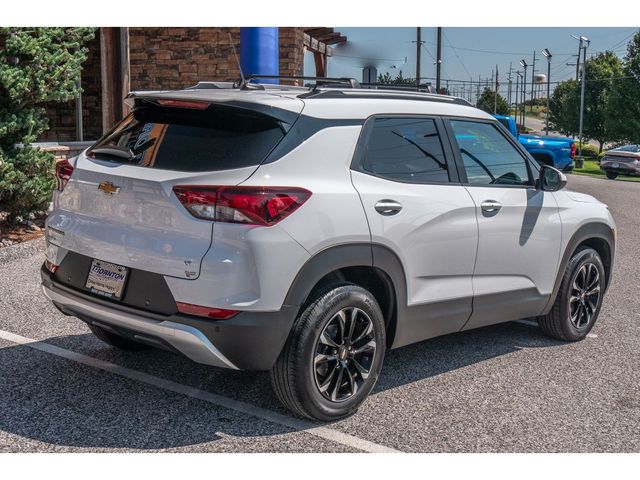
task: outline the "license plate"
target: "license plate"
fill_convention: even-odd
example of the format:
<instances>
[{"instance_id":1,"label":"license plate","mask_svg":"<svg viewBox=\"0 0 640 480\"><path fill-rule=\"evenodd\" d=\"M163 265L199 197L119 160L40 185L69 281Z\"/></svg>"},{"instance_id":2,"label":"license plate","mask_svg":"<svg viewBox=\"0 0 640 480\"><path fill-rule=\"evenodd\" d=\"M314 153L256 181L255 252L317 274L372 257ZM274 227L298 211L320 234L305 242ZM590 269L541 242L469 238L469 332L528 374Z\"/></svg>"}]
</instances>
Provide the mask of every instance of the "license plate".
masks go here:
<instances>
[{"instance_id":1,"label":"license plate","mask_svg":"<svg viewBox=\"0 0 640 480\"><path fill-rule=\"evenodd\" d=\"M619 166L619 163L612 163L612 168L619 168L620 164Z\"/></svg>"},{"instance_id":2,"label":"license plate","mask_svg":"<svg viewBox=\"0 0 640 480\"><path fill-rule=\"evenodd\" d=\"M91 265L87 281L85 286L94 293L111 298L120 299L122 295L125 283L128 273L128 269L122 266L94 259Z\"/></svg>"}]
</instances>

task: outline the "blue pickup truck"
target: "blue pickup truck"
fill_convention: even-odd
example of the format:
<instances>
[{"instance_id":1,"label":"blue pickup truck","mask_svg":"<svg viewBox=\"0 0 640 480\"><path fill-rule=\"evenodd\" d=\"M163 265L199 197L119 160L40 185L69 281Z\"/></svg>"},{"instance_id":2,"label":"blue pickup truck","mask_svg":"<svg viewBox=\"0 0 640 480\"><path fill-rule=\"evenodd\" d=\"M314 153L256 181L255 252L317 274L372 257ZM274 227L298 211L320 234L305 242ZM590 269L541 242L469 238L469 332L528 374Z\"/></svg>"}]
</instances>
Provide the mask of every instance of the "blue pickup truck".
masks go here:
<instances>
[{"instance_id":1,"label":"blue pickup truck","mask_svg":"<svg viewBox=\"0 0 640 480\"><path fill-rule=\"evenodd\" d=\"M530 154L541 164L546 164L563 171L570 171L574 169L573 160L575 156L576 149L576 145L573 139L564 137L554 137L518 134L515 120L512 116L494 115L497 120L512 133Z\"/></svg>"}]
</instances>

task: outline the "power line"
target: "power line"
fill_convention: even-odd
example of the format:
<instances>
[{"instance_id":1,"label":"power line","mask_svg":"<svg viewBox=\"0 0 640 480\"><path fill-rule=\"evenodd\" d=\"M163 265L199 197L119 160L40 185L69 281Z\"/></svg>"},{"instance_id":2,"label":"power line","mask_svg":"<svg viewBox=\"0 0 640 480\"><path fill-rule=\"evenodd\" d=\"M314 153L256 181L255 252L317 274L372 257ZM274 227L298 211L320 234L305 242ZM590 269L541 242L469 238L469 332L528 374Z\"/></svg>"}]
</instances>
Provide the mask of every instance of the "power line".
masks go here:
<instances>
[{"instance_id":1,"label":"power line","mask_svg":"<svg viewBox=\"0 0 640 480\"><path fill-rule=\"evenodd\" d=\"M443 35L445 39L449 45L453 50L456 57L459 61L462 66L469 77L469 78L473 78L471 74L464 63L459 56L455 47L454 48L445 32L443 32Z\"/></svg>"}]
</instances>

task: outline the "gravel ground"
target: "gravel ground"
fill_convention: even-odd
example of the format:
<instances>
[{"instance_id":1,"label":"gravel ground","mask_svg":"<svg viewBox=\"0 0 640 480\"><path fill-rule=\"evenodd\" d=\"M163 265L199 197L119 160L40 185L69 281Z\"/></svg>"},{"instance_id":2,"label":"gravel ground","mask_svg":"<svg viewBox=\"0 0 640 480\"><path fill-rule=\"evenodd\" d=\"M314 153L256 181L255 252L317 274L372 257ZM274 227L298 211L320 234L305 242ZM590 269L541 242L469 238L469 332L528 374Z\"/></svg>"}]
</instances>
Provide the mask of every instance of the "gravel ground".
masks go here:
<instances>
[{"instance_id":1,"label":"gravel ground","mask_svg":"<svg viewBox=\"0 0 640 480\"><path fill-rule=\"evenodd\" d=\"M376 390L355 416L327 426L332 430L407 452L582 452L593 451L640 452L640 298L637 294L640 235L640 185L571 175L569 187L593 195L609 204L618 224L619 238L614 278L596 327L585 341L568 345L544 337L536 326L526 323L510 323L442 337L389 352ZM354 451L353 447L301 431L123 377L0 339L0 452L91 451L295 452ZM43 242L39 240L0 249L0 329L275 412L286 415L273 396L266 373L235 372L202 366L166 352L153 350L135 354L115 351L94 338L80 321L60 315L40 293L38 270L43 258Z\"/></svg>"}]
</instances>

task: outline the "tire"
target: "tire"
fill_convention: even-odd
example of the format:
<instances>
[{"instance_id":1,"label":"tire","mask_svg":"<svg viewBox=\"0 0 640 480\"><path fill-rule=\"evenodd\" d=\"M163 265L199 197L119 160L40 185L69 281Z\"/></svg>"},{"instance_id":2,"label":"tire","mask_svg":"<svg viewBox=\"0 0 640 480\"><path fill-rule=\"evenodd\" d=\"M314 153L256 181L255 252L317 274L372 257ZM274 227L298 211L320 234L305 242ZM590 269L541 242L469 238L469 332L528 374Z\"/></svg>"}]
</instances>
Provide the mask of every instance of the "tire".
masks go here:
<instances>
[{"instance_id":1,"label":"tire","mask_svg":"<svg viewBox=\"0 0 640 480\"><path fill-rule=\"evenodd\" d=\"M613 172L609 171L606 171L606 176L608 179L612 179L612 180L617 178L618 177L618 173Z\"/></svg>"},{"instance_id":2,"label":"tire","mask_svg":"<svg viewBox=\"0 0 640 480\"><path fill-rule=\"evenodd\" d=\"M605 270L599 254L593 248L583 247L575 252L566 268L556 299L549 313L538 318L539 325L544 332L551 337L565 341L578 341L584 339L594 325L597 320L602 303L605 285ZM582 295L582 292L594 292L597 288L597 295Z\"/></svg>"},{"instance_id":3,"label":"tire","mask_svg":"<svg viewBox=\"0 0 640 480\"><path fill-rule=\"evenodd\" d=\"M113 333L109 332L102 328L94 325L88 325L89 328L96 337L109 345L125 351L140 351L152 348L152 347L142 343L137 342Z\"/></svg>"},{"instance_id":4,"label":"tire","mask_svg":"<svg viewBox=\"0 0 640 480\"><path fill-rule=\"evenodd\" d=\"M331 421L340 419L355 413L374 387L382 367L385 352L386 336L383 314L373 295L364 288L354 285L342 285L333 287L318 294L315 299L299 316L285 345L271 372L271 379L274 392L281 403L296 415L320 421ZM346 330L347 340L341 343L341 339ZM349 327L354 324L354 331L349 336Z\"/></svg>"}]
</instances>

